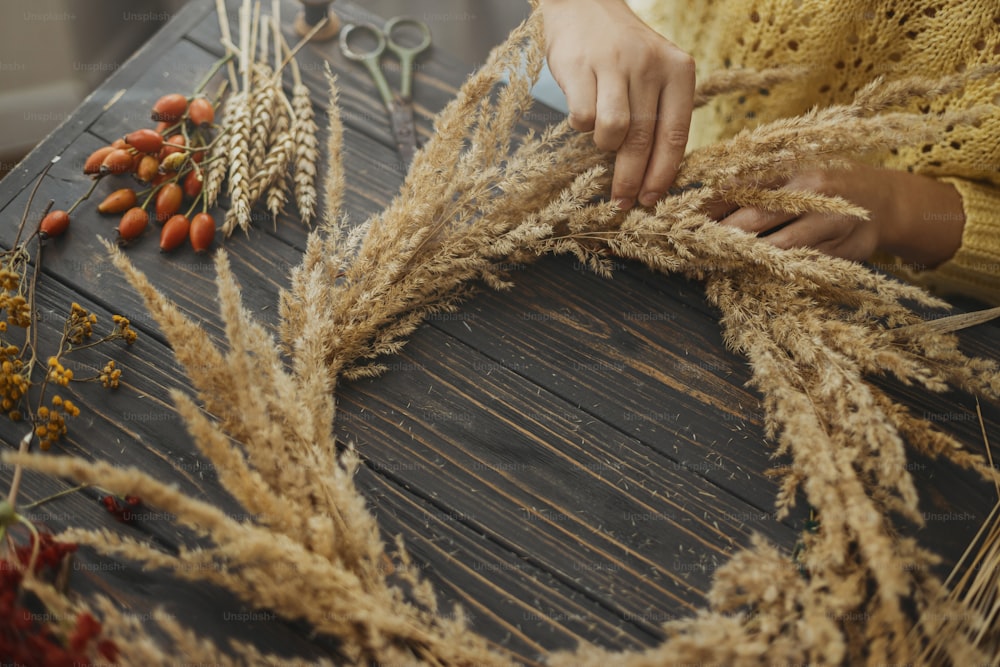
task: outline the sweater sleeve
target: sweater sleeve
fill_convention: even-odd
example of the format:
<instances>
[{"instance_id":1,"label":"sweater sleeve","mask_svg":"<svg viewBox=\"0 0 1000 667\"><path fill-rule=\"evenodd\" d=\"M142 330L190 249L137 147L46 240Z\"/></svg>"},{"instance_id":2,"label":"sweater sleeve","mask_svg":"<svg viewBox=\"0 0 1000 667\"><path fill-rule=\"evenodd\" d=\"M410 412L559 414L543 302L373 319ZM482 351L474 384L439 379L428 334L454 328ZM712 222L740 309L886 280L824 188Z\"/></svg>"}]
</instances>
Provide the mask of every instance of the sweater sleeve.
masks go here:
<instances>
[{"instance_id":1,"label":"sweater sleeve","mask_svg":"<svg viewBox=\"0 0 1000 667\"><path fill-rule=\"evenodd\" d=\"M908 279L941 294L963 294L972 296L987 302L1000 305L1000 188L991 184L956 178L940 178L941 181L952 184L962 197L965 220L961 247L952 258L934 269L922 271L903 271Z\"/></svg>"}]
</instances>

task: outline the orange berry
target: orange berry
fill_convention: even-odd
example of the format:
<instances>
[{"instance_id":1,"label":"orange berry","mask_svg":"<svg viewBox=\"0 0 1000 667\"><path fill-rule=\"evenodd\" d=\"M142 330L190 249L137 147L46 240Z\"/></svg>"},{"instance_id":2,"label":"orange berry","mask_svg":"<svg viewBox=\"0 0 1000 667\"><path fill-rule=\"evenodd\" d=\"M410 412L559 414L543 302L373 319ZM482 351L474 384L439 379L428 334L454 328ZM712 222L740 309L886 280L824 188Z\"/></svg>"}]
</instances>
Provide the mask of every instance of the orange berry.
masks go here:
<instances>
[{"instance_id":1,"label":"orange berry","mask_svg":"<svg viewBox=\"0 0 1000 667\"><path fill-rule=\"evenodd\" d=\"M106 157L116 149L111 146L105 146L94 151L87 159L84 165L84 174L96 174L100 172L101 165Z\"/></svg>"},{"instance_id":2,"label":"orange berry","mask_svg":"<svg viewBox=\"0 0 1000 667\"><path fill-rule=\"evenodd\" d=\"M161 188L156 197L155 204L156 220L161 223L165 222L179 210L183 199L183 192L181 187L175 183L168 183Z\"/></svg>"},{"instance_id":3,"label":"orange berry","mask_svg":"<svg viewBox=\"0 0 1000 667\"><path fill-rule=\"evenodd\" d=\"M210 101L204 97L197 97L191 101L188 107L188 117L191 122L198 126L206 126L211 125L214 121L215 110Z\"/></svg>"},{"instance_id":4,"label":"orange berry","mask_svg":"<svg viewBox=\"0 0 1000 667\"><path fill-rule=\"evenodd\" d=\"M133 240L143 233L148 223L148 216L144 209L140 207L133 207L126 212L122 217L118 227L118 245L124 245Z\"/></svg>"},{"instance_id":5,"label":"orange berry","mask_svg":"<svg viewBox=\"0 0 1000 667\"><path fill-rule=\"evenodd\" d=\"M136 193L130 188L123 188L110 193L98 206L98 211L102 213L121 213L135 206L137 199Z\"/></svg>"},{"instance_id":6,"label":"orange berry","mask_svg":"<svg viewBox=\"0 0 1000 667\"><path fill-rule=\"evenodd\" d=\"M189 233L189 235L192 247L196 253L203 253L213 244L216 229L216 225L214 219L210 214L204 213L198 213L192 218Z\"/></svg>"},{"instance_id":7,"label":"orange berry","mask_svg":"<svg viewBox=\"0 0 1000 667\"><path fill-rule=\"evenodd\" d=\"M133 154L127 150L118 148L111 151L103 160L100 167L100 172L102 175L107 173L120 174L132 170L133 164Z\"/></svg>"},{"instance_id":8,"label":"orange berry","mask_svg":"<svg viewBox=\"0 0 1000 667\"><path fill-rule=\"evenodd\" d=\"M161 149L163 142L163 136L150 128L136 130L126 135L123 139L126 143L142 153L156 153Z\"/></svg>"},{"instance_id":9,"label":"orange berry","mask_svg":"<svg viewBox=\"0 0 1000 667\"><path fill-rule=\"evenodd\" d=\"M185 195L189 198L194 199L201 193L203 185L203 175L199 169L192 169L187 175L183 182L183 190Z\"/></svg>"},{"instance_id":10,"label":"orange berry","mask_svg":"<svg viewBox=\"0 0 1000 667\"><path fill-rule=\"evenodd\" d=\"M182 153L184 149L179 147L186 147L186 141L184 135L179 133L170 136L166 141L166 143L174 144L169 146L163 146L159 155L161 161L171 154Z\"/></svg>"},{"instance_id":11,"label":"orange berry","mask_svg":"<svg viewBox=\"0 0 1000 667\"><path fill-rule=\"evenodd\" d=\"M189 233L190 223L186 216L178 214L170 217L161 229L160 240L160 248L161 252L168 252L182 245L187 238Z\"/></svg>"},{"instance_id":12,"label":"orange berry","mask_svg":"<svg viewBox=\"0 0 1000 667\"><path fill-rule=\"evenodd\" d=\"M122 138L120 138L113 141L111 145L113 148L120 149L127 149L128 145L126 141Z\"/></svg>"},{"instance_id":13,"label":"orange berry","mask_svg":"<svg viewBox=\"0 0 1000 667\"><path fill-rule=\"evenodd\" d=\"M64 233L68 228L70 221L68 213L63 210L52 210L42 219L39 229L44 238L56 237Z\"/></svg>"},{"instance_id":14,"label":"orange berry","mask_svg":"<svg viewBox=\"0 0 1000 667\"><path fill-rule=\"evenodd\" d=\"M159 161L155 156L149 155L144 155L141 160L138 167L135 172L136 179L143 183L148 183L156 177L159 169Z\"/></svg>"},{"instance_id":15,"label":"orange berry","mask_svg":"<svg viewBox=\"0 0 1000 667\"><path fill-rule=\"evenodd\" d=\"M187 98L183 95L176 93L163 95L154 105L152 109L152 119L156 121L176 122L181 119L184 115L188 105Z\"/></svg>"}]
</instances>

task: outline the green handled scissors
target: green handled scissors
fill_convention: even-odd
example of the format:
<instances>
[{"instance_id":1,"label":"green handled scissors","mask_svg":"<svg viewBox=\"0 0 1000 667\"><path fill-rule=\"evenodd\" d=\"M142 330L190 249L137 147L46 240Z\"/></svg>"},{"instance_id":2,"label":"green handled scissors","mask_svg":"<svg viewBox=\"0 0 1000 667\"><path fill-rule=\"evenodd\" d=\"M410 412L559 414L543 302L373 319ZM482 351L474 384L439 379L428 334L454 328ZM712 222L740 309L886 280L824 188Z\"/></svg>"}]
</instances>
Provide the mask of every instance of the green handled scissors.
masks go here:
<instances>
[{"instance_id":1,"label":"green handled scissors","mask_svg":"<svg viewBox=\"0 0 1000 667\"><path fill-rule=\"evenodd\" d=\"M382 29L370 24L350 24L342 27L339 40L341 51L347 58L362 62L368 70L377 87L383 102L390 115L395 143L405 165L409 165L416 151L416 136L411 95L413 63L417 55L426 49L431 43L431 34L429 26L421 20L398 16L388 20ZM382 55L387 48L394 53L400 62L401 76L400 94L393 94L379 64ZM416 47L403 47L393 37L393 30L407 26L415 27L421 32L421 41ZM356 51L349 44L349 37L355 30L367 32L374 36L377 42L374 48L366 51Z\"/></svg>"}]
</instances>

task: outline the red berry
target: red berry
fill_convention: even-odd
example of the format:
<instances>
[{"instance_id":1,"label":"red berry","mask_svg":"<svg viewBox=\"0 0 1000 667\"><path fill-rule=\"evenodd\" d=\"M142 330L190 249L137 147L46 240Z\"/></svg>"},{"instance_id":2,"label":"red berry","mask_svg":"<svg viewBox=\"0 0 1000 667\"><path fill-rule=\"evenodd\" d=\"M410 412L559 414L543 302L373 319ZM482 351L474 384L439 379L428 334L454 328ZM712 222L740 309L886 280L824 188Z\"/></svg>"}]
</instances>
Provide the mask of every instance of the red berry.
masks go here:
<instances>
[{"instance_id":1,"label":"red berry","mask_svg":"<svg viewBox=\"0 0 1000 667\"><path fill-rule=\"evenodd\" d=\"M108 195L97 207L99 212L104 213L120 213L125 211L134 206L137 201L136 193L130 188L122 188Z\"/></svg>"},{"instance_id":2,"label":"red berry","mask_svg":"<svg viewBox=\"0 0 1000 667\"><path fill-rule=\"evenodd\" d=\"M128 134L123 138L126 143L142 153L157 153L161 148L163 143L163 139L162 135L151 129L139 129Z\"/></svg>"},{"instance_id":3,"label":"red berry","mask_svg":"<svg viewBox=\"0 0 1000 667\"><path fill-rule=\"evenodd\" d=\"M161 161L171 154L184 152L182 147L186 146L186 141L183 134L174 134L167 139L165 143L173 144L169 146L163 146L159 155Z\"/></svg>"},{"instance_id":4,"label":"red berry","mask_svg":"<svg viewBox=\"0 0 1000 667\"><path fill-rule=\"evenodd\" d=\"M161 252L168 252L182 245L188 237L190 225L188 218L183 215L174 215L165 223L161 230L160 239L160 248Z\"/></svg>"},{"instance_id":5,"label":"red berry","mask_svg":"<svg viewBox=\"0 0 1000 667\"><path fill-rule=\"evenodd\" d=\"M100 173L105 174L109 173L118 174L124 173L132 170L133 166L133 154L126 149L119 148L111 151L104 159L100 167Z\"/></svg>"},{"instance_id":6,"label":"red berry","mask_svg":"<svg viewBox=\"0 0 1000 667\"><path fill-rule=\"evenodd\" d=\"M158 100L154 105L152 109L152 119L156 121L176 122L183 117L188 105L187 98L183 95L175 93L165 95Z\"/></svg>"},{"instance_id":7,"label":"red berry","mask_svg":"<svg viewBox=\"0 0 1000 667\"><path fill-rule=\"evenodd\" d=\"M183 198L183 192L181 187L175 183L168 183L161 188L156 197L155 206L156 218L157 222L163 223L178 212L181 206Z\"/></svg>"},{"instance_id":8,"label":"red berry","mask_svg":"<svg viewBox=\"0 0 1000 667\"><path fill-rule=\"evenodd\" d=\"M63 210L52 210L42 220L39 228L42 235L46 238L55 237L64 233L68 228L70 221L68 213Z\"/></svg>"},{"instance_id":9,"label":"red berry","mask_svg":"<svg viewBox=\"0 0 1000 667\"><path fill-rule=\"evenodd\" d=\"M204 213L199 213L192 217L189 235L192 247L196 253L204 253L213 244L216 229L216 225L214 219L210 214Z\"/></svg>"},{"instance_id":10,"label":"red berry","mask_svg":"<svg viewBox=\"0 0 1000 667\"><path fill-rule=\"evenodd\" d=\"M135 176L138 181L145 184L150 182L155 178L158 173L159 167L159 161L155 156L149 155L144 155L138 167L135 172Z\"/></svg>"},{"instance_id":11,"label":"red berry","mask_svg":"<svg viewBox=\"0 0 1000 667\"><path fill-rule=\"evenodd\" d=\"M198 126L204 126L211 125L214 121L215 110L210 101L204 97L197 97L191 101L188 107L188 117L191 122Z\"/></svg>"},{"instance_id":12,"label":"red berry","mask_svg":"<svg viewBox=\"0 0 1000 667\"><path fill-rule=\"evenodd\" d=\"M185 178L183 182L183 189L185 196L191 199L195 198L201 193L203 185L203 175L199 169L192 169Z\"/></svg>"},{"instance_id":13,"label":"red berry","mask_svg":"<svg viewBox=\"0 0 1000 667\"><path fill-rule=\"evenodd\" d=\"M106 157L116 149L111 146L105 146L94 151L87 159L84 166L84 174L96 174L100 172L101 165Z\"/></svg>"},{"instance_id":14,"label":"red berry","mask_svg":"<svg viewBox=\"0 0 1000 667\"><path fill-rule=\"evenodd\" d=\"M119 224L118 231L118 241L119 245L123 245L133 240L143 233L148 223L148 216L144 209L140 207L134 207L124 214ZM106 499L104 504L108 505Z\"/></svg>"}]
</instances>

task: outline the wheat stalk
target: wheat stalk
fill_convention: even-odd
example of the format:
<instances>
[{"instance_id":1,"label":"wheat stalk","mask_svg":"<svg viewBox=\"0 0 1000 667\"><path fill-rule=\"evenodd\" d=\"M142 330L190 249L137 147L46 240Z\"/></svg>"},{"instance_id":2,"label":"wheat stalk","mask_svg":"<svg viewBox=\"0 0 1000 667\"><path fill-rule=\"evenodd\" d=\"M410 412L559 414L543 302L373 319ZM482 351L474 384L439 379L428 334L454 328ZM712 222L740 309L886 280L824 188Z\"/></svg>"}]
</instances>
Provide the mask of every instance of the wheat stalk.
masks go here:
<instances>
[{"instance_id":1,"label":"wheat stalk","mask_svg":"<svg viewBox=\"0 0 1000 667\"><path fill-rule=\"evenodd\" d=\"M292 103L294 114L291 125L291 131L294 138L295 149L294 164L294 187L296 202L303 222L309 224L314 215L317 202L315 182L317 173L318 153L316 134L317 129L308 88L298 80L292 90ZM298 71L293 66L293 72Z\"/></svg>"}]
</instances>

